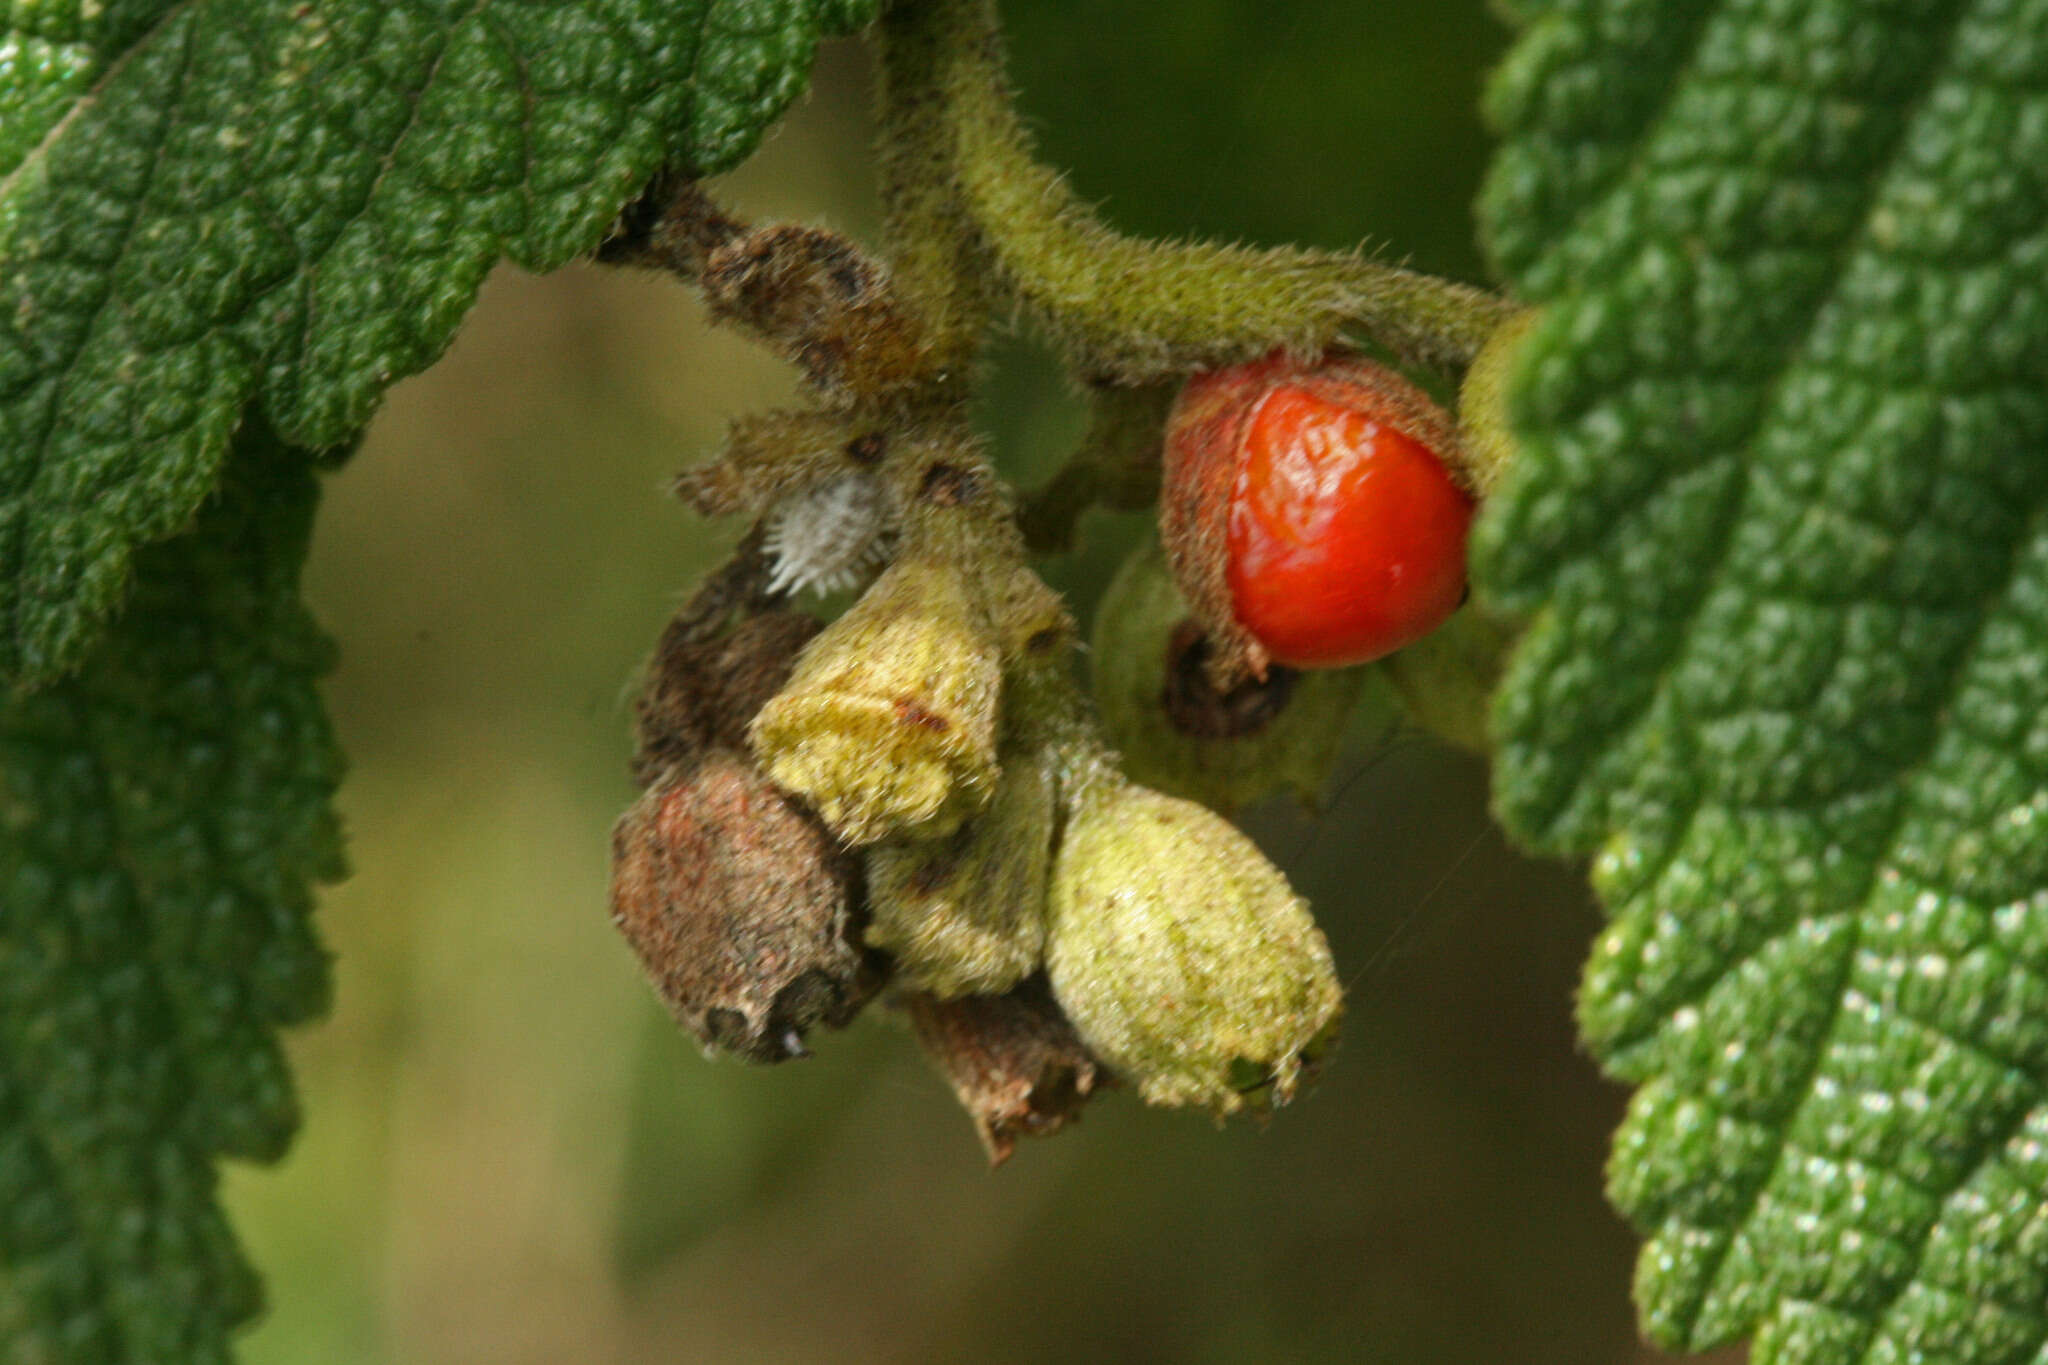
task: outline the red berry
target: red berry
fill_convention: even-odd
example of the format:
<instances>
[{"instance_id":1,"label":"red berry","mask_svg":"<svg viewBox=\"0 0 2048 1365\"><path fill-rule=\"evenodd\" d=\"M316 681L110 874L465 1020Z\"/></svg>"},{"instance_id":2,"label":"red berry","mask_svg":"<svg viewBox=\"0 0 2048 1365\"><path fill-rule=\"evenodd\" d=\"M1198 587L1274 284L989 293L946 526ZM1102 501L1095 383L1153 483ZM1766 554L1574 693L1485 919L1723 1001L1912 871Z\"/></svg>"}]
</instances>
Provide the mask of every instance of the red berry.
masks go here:
<instances>
[{"instance_id":1,"label":"red berry","mask_svg":"<svg viewBox=\"0 0 2048 1365\"><path fill-rule=\"evenodd\" d=\"M1413 385L1365 358L1337 351L1304 365L1277 352L1260 360L1194 375L1175 404L1166 439L1160 523L1176 581L1217 649L1213 669L1221 683L1264 673L1270 661L1303 668L1366 663L1434 631L1456 608L1463 597L1465 543L1474 501L1457 477L1465 461L1454 422Z\"/></svg>"},{"instance_id":2,"label":"red berry","mask_svg":"<svg viewBox=\"0 0 2048 1365\"><path fill-rule=\"evenodd\" d=\"M1296 667L1338 667L1377 659L1433 631L1458 607L1464 593L1466 538L1474 504L1430 449L1373 415L1293 386L1269 388L1249 417L1232 492L1228 529L1227 577L1236 618L1276 661Z\"/></svg>"}]
</instances>

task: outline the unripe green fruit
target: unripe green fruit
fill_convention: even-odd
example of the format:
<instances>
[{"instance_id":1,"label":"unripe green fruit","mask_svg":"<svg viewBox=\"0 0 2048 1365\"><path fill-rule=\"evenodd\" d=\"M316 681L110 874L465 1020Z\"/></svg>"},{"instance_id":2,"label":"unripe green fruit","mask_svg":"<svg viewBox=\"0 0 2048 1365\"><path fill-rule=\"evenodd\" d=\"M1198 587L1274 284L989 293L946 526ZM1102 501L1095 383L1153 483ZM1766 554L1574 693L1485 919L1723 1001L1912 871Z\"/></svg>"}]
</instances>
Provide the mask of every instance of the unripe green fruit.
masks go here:
<instances>
[{"instance_id":1,"label":"unripe green fruit","mask_svg":"<svg viewBox=\"0 0 2048 1365\"><path fill-rule=\"evenodd\" d=\"M996 712L1000 683L998 648L984 615L955 568L933 559L900 559L841 617L809 644L785 688L764 705L750 730L750 743L775 783L803 797L845 842L858 845L889 837L936 837L951 833L966 815L986 802L994 785Z\"/></svg>"},{"instance_id":2,"label":"unripe green fruit","mask_svg":"<svg viewBox=\"0 0 2048 1365\"><path fill-rule=\"evenodd\" d=\"M1514 443L1506 399L1512 371L1522 340L1529 334L1539 316L1537 310L1525 308L1494 329L1467 371L1458 396L1459 419L1473 490L1483 497L1492 491L1514 459Z\"/></svg>"},{"instance_id":3,"label":"unripe green fruit","mask_svg":"<svg viewBox=\"0 0 2048 1365\"><path fill-rule=\"evenodd\" d=\"M1091 645L1092 690L1102 722L1131 779L1227 813L1280 790L1292 790L1305 805L1314 806L1342 750L1345 731L1361 704L1385 725L1395 718L1392 701L1371 670L1358 668L1299 672L1274 665L1263 680L1245 679L1227 691L1218 691L1207 667L1208 648L1176 587L1157 539L1148 537L1115 575L1098 607Z\"/></svg>"},{"instance_id":4,"label":"unripe green fruit","mask_svg":"<svg viewBox=\"0 0 2048 1365\"><path fill-rule=\"evenodd\" d=\"M1091 1052L1135 1084L1148 1104L1204 1107L1221 1117L1245 1108L1283 1103L1293 1095L1306 1069L1333 1036L1342 996L1327 943L1285 878L1240 831L1200 805L1106 776L1072 808L1052 878L1046 963L1055 996Z\"/></svg>"},{"instance_id":5,"label":"unripe green fruit","mask_svg":"<svg viewBox=\"0 0 2048 1365\"><path fill-rule=\"evenodd\" d=\"M1490 704L1508 652L1520 634L1519 627L1476 604L1468 604L1439 630L1379 663L1378 673L1416 724L1442 739L1478 754L1491 752L1487 729Z\"/></svg>"},{"instance_id":6,"label":"unripe green fruit","mask_svg":"<svg viewBox=\"0 0 2048 1365\"><path fill-rule=\"evenodd\" d=\"M871 920L866 942L893 955L900 980L942 999L1004 993L1040 966L1045 938L1045 896L1054 815L1052 783L1037 753L1007 754L991 804L948 838L873 845L866 863Z\"/></svg>"}]
</instances>

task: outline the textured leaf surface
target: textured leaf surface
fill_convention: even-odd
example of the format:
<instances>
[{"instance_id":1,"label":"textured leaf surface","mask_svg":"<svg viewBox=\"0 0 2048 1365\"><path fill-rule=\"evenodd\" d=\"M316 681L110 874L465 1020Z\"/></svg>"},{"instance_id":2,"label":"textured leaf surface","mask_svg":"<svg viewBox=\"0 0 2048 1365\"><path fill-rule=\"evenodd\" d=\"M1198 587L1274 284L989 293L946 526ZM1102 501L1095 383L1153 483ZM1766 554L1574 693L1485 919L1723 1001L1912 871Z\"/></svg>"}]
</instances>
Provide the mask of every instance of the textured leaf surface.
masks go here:
<instances>
[{"instance_id":1,"label":"textured leaf surface","mask_svg":"<svg viewBox=\"0 0 2048 1365\"><path fill-rule=\"evenodd\" d=\"M1609 1170L1612 1198L1647 1235L1636 1286L1644 1323L1660 1339L1693 1349L1754 1333L1758 1362L2027 1362L2048 1359L2048 497L2048 5L2039 0L1555 0L1521 6L1530 23L1493 93L1507 135L1482 206L1497 259L1545 316L1518 358L1513 407L1526 456L1475 541L1483 588L1536 617L1496 706L1499 810L1526 839L1557 852L1598 852L1595 881L1614 918L1595 946L1580 1002L1583 1033L1612 1073L1639 1084Z\"/></svg>"},{"instance_id":2,"label":"textured leaf surface","mask_svg":"<svg viewBox=\"0 0 2048 1365\"><path fill-rule=\"evenodd\" d=\"M312 447L341 443L363 423L384 387L435 358L497 258L547 270L588 249L657 165L677 159L708 173L734 164L802 87L818 36L863 21L873 0L181 0L174 3L0 3L0 578L0 674L47 680L73 663L124 590L132 547L182 529L213 483L232 428L252 395L289 438Z\"/></svg>"},{"instance_id":3,"label":"textured leaf surface","mask_svg":"<svg viewBox=\"0 0 2048 1365\"><path fill-rule=\"evenodd\" d=\"M7 1361L171 1365L226 1358L226 1329L254 1313L260 1293L214 1202L214 1157L276 1158L297 1123L292 1087L273 1029L320 1011L327 997L327 961L309 926L312 883L340 874L338 829L328 803L341 767L315 687L332 651L299 604L297 586L316 493L306 455L256 431L237 440L222 487L192 530L143 552L130 605L74 678L0 699L0 1344Z\"/></svg>"}]
</instances>

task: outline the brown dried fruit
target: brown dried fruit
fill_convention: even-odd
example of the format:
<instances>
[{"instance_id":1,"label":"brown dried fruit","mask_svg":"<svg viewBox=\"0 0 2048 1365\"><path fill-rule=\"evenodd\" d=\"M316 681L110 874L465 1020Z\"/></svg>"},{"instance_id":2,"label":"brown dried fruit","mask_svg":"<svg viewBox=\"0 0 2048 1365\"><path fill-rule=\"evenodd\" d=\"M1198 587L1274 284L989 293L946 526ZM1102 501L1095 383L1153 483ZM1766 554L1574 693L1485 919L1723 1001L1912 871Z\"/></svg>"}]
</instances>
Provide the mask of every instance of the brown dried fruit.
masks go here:
<instances>
[{"instance_id":1,"label":"brown dried fruit","mask_svg":"<svg viewBox=\"0 0 2048 1365\"><path fill-rule=\"evenodd\" d=\"M666 769L620 819L613 832L612 915L675 1018L705 1045L759 1063L806 1055L802 1037L811 1026L843 1027L879 985L878 975L858 945L858 867L820 823L736 754L715 749L695 764Z\"/></svg>"},{"instance_id":2,"label":"brown dried fruit","mask_svg":"<svg viewBox=\"0 0 2048 1365\"><path fill-rule=\"evenodd\" d=\"M635 709L637 749L633 773L643 786L663 770L714 748L745 750L747 728L757 711L785 684L800 651L821 628L815 619L794 610L777 610L750 617L725 634L700 638L701 627L687 608L671 620L657 644Z\"/></svg>"},{"instance_id":3,"label":"brown dried fruit","mask_svg":"<svg viewBox=\"0 0 2048 1365\"><path fill-rule=\"evenodd\" d=\"M1094 1090L1114 1084L1114 1078L1091 1056L1057 1006L1042 976L1033 976L1002 996L971 996L945 1002L921 992L902 997L917 1039L946 1077L975 1125L993 1166L1008 1160L1019 1137L1052 1135L1077 1117Z\"/></svg>"}]
</instances>

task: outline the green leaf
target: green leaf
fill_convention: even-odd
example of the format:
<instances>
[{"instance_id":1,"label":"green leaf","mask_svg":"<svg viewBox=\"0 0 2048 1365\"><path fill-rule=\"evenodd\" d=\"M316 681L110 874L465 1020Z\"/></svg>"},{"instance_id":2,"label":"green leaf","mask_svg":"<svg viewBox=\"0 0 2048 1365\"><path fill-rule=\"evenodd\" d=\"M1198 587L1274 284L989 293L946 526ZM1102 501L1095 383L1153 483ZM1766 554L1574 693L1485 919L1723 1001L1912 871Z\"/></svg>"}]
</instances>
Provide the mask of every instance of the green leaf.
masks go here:
<instances>
[{"instance_id":1,"label":"green leaf","mask_svg":"<svg viewBox=\"0 0 2048 1365\"><path fill-rule=\"evenodd\" d=\"M2040 0L1551 0L1522 6L1531 22L1492 93L1507 135L1482 204L1496 258L1544 316L1518 357L1511 401L1524 456L1474 541L1482 588L1497 602L1537 614L1496 704L1498 810L1520 836L1553 852L1599 852L1594 881L1614 918L1595 946L1579 1006L1583 1034L1611 1073L1639 1085L1610 1167L1610 1195L1647 1237L1636 1286L1644 1323L1657 1339L1693 1350L1754 1333L1757 1362L2038 1361L2048 1337L2048 372L2048 4Z\"/></svg>"},{"instance_id":2,"label":"green leaf","mask_svg":"<svg viewBox=\"0 0 2048 1365\"><path fill-rule=\"evenodd\" d=\"M621 206L664 163L715 172L739 161L803 85L818 36L864 20L874 0L479 0L461 5L427 0L76 0L76 4L9 5L0 32L0 585L0 675L46 680L71 667L124 593L132 548L182 529L215 481L230 434L252 396L287 437L308 447L340 444L363 424L385 387L436 358L499 256L544 271L594 247Z\"/></svg>"},{"instance_id":3,"label":"green leaf","mask_svg":"<svg viewBox=\"0 0 2048 1365\"><path fill-rule=\"evenodd\" d=\"M133 600L74 678L0 698L0 1334L8 1361L167 1365L227 1359L226 1332L257 1309L261 1293L215 1205L214 1157L274 1160L298 1121L289 1074L273 1030L322 1011L328 995L327 960L310 927L312 883L341 875L339 829L329 804L341 766L315 686L333 653L298 601L297 584L317 492L306 454L253 427L235 442L222 487L192 530L139 554Z\"/></svg>"}]
</instances>

